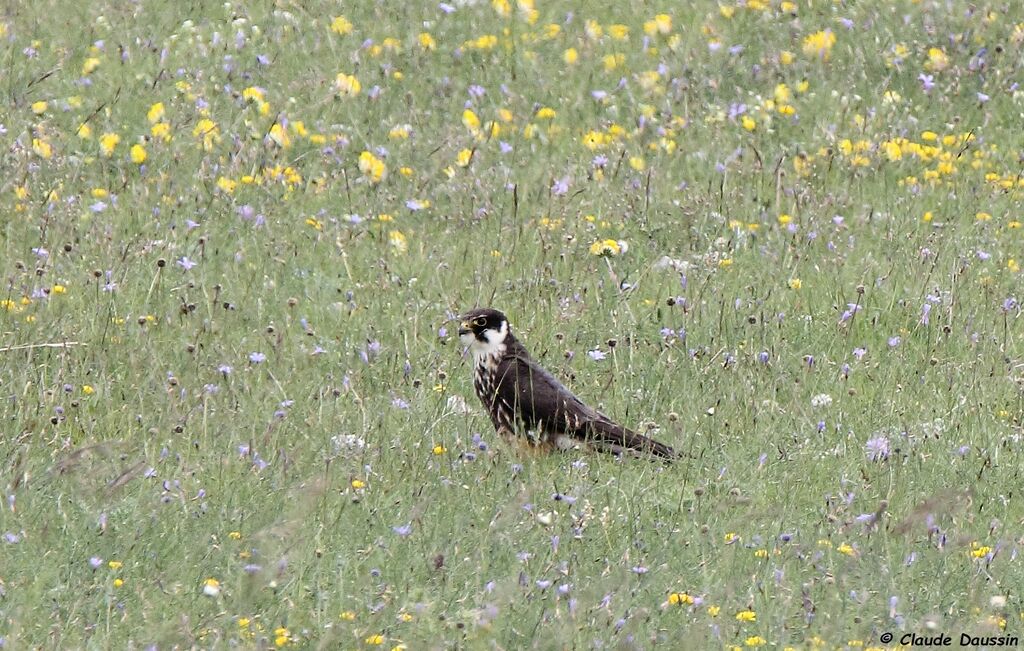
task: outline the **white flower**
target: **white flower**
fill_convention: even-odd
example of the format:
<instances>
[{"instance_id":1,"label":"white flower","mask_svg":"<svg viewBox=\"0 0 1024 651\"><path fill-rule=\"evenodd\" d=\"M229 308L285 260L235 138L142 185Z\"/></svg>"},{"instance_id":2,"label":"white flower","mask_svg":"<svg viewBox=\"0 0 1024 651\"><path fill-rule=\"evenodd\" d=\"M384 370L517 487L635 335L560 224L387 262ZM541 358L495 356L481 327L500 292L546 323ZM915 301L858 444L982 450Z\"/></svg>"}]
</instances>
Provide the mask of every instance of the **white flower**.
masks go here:
<instances>
[{"instance_id":1,"label":"white flower","mask_svg":"<svg viewBox=\"0 0 1024 651\"><path fill-rule=\"evenodd\" d=\"M828 394L819 394L811 397L811 403L812 407L817 408L828 407L833 401L832 397Z\"/></svg>"}]
</instances>

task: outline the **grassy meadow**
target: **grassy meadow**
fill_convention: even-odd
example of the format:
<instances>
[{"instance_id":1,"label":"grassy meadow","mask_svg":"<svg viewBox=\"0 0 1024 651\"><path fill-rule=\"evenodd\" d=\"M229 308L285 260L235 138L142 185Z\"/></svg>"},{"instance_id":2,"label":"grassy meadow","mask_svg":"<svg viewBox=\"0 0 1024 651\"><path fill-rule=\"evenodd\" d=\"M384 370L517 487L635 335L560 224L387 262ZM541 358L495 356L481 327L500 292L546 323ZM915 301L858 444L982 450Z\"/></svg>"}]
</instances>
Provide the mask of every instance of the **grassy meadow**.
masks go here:
<instances>
[{"instance_id":1,"label":"grassy meadow","mask_svg":"<svg viewBox=\"0 0 1024 651\"><path fill-rule=\"evenodd\" d=\"M891 649L905 633L1019 637L1024 629L1022 490L1024 187L1024 12L1005 2L763 0L623 3L512 0L428 2L9 2L0 14L0 272L0 648L644 649L649 648ZM683 457L672 465L578 453L532 457L501 442L475 397L453 316L478 304L501 308L532 354L594 406L676 448Z\"/></svg>"}]
</instances>

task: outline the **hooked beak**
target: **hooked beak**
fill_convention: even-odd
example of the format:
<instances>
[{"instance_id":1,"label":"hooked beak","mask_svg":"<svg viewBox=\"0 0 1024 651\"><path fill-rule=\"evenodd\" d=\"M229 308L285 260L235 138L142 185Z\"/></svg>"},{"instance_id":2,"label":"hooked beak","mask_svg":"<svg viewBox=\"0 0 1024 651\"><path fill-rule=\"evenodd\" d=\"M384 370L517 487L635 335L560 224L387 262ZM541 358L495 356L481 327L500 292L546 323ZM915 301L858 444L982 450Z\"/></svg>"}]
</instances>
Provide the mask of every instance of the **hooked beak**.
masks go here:
<instances>
[{"instance_id":1,"label":"hooked beak","mask_svg":"<svg viewBox=\"0 0 1024 651\"><path fill-rule=\"evenodd\" d=\"M471 333L471 329L470 325L472 325L467 321L462 321L459 326L458 333L460 337Z\"/></svg>"}]
</instances>

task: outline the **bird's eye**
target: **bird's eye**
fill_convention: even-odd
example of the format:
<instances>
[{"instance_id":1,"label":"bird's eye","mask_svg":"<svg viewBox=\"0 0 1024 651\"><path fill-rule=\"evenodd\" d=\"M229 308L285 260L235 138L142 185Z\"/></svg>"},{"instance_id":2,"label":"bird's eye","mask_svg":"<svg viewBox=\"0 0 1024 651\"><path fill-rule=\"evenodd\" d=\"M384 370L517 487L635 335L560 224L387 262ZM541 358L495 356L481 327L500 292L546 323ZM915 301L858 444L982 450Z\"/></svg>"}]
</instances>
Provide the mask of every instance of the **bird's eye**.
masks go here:
<instances>
[{"instance_id":1,"label":"bird's eye","mask_svg":"<svg viewBox=\"0 0 1024 651\"><path fill-rule=\"evenodd\" d=\"M476 326L481 327L485 327L487 322L485 317L478 317L473 320L473 324Z\"/></svg>"}]
</instances>

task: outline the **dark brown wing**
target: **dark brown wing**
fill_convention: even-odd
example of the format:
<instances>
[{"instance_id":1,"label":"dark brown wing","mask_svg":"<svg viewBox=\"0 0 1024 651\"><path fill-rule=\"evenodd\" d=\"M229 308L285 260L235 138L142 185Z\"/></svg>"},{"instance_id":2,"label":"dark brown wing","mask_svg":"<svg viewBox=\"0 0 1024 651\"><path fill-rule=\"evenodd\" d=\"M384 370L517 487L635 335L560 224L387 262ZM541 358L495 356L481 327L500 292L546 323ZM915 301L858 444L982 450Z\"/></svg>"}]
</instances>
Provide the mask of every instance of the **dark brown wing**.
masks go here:
<instances>
[{"instance_id":1,"label":"dark brown wing","mask_svg":"<svg viewBox=\"0 0 1024 651\"><path fill-rule=\"evenodd\" d=\"M669 447L633 432L615 423L603 414L585 404L560 382L522 352L507 356L499 363L498 372L499 381L496 398L518 415L527 429L562 433L590 444L598 450L619 454L626 450L634 450L669 459L675 458L675 452Z\"/></svg>"}]
</instances>

